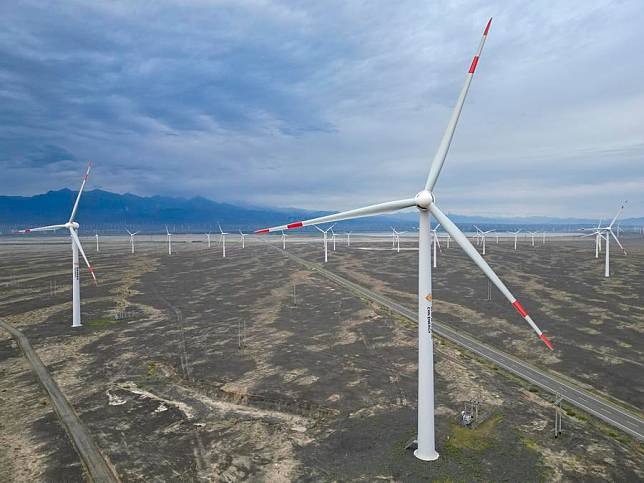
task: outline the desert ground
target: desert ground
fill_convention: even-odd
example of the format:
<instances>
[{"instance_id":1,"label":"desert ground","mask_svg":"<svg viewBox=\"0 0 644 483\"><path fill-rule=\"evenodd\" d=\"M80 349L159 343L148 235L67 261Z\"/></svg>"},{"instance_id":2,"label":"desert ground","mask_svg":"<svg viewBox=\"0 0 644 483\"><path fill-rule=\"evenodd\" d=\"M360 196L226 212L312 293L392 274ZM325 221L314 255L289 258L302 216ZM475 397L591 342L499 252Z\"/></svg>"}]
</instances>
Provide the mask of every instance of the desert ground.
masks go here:
<instances>
[{"instance_id":1,"label":"desert ground","mask_svg":"<svg viewBox=\"0 0 644 483\"><path fill-rule=\"evenodd\" d=\"M564 405L564 434L554 439L552 397L442 340L436 339L437 446L442 458L430 464L417 461L404 445L416 435L416 334L414 325L338 286L280 254L278 237L251 238L243 251L236 237L229 237L225 260L216 244L207 250L204 237L175 235L171 257L162 237L138 237L136 254L131 255L127 238L105 237L97 254L91 238L83 240L100 282L94 287L86 271L82 272L82 328L71 329L71 249L65 238L31 238L29 242L0 239L0 318L24 332L122 480L254 481L374 480L507 481L638 481L644 479L644 455L641 443L579 411ZM614 249L611 259L614 277L603 279L603 259L595 260L592 242L559 241L532 248L523 242L515 254L508 242L489 242L487 258L554 342L557 350L550 354L494 289L489 302L486 281L455 246L442 249L434 275L436 319L462 328L486 342L582 382L639 411L642 406L642 332L644 324L644 243L636 238L626 240L627 258ZM88 477L29 367L9 335L0 330L0 481L79 481ZM326 268L414 307L417 256L412 239L403 239L401 253L390 251L390 240L353 238L350 250L339 240ZM307 259L321 261L322 245L319 238L291 236L286 248ZM479 399L484 420L475 430L461 427L458 417L465 401Z\"/></svg>"}]
</instances>

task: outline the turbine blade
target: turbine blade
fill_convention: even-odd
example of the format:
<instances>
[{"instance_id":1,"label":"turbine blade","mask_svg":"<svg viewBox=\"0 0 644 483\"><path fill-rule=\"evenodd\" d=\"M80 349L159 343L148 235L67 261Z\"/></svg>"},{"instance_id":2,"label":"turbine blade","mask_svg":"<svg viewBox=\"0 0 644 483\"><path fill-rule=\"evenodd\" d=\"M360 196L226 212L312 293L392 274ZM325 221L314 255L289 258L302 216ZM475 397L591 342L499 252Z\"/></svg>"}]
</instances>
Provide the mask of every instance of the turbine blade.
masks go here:
<instances>
[{"instance_id":1,"label":"turbine blade","mask_svg":"<svg viewBox=\"0 0 644 483\"><path fill-rule=\"evenodd\" d=\"M438 221L442 224L445 229L463 249L466 253L485 274L490 280L500 291L532 328L548 347L551 351L553 348L552 344L530 317L519 302L500 279L461 231L435 204L431 204L429 209Z\"/></svg>"},{"instance_id":2,"label":"turbine blade","mask_svg":"<svg viewBox=\"0 0 644 483\"><path fill-rule=\"evenodd\" d=\"M456 104L453 110L447 126L431 165L425 187L426 190L432 191L445 161L463 106L487 36L489 31L492 19L490 18L486 26L477 51L472 61L466 77L466 79Z\"/></svg>"},{"instance_id":3,"label":"turbine blade","mask_svg":"<svg viewBox=\"0 0 644 483\"><path fill-rule=\"evenodd\" d=\"M612 227L623 210L625 206L626 202L626 200L621 206L617 213L611 222L608 228L612 228Z\"/></svg>"},{"instance_id":4,"label":"turbine blade","mask_svg":"<svg viewBox=\"0 0 644 483\"><path fill-rule=\"evenodd\" d=\"M31 228L20 230L18 230L18 233L27 233L34 232L51 231L55 231L59 229L65 228L65 225L49 225L51 226L47 226Z\"/></svg>"},{"instance_id":5,"label":"turbine blade","mask_svg":"<svg viewBox=\"0 0 644 483\"><path fill-rule=\"evenodd\" d=\"M69 221L70 223L73 222L76 215L79 203L83 190L88 178L92 165L91 160L88 164L83 180L75 201L71 214Z\"/></svg>"},{"instance_id":6,"label":"turbine blade","mask_svg":"<svg viewBox=\"0 0 644 483\"><path fill-rule=\"evenodd\" d=\"M610 233L613 237L622 250L623 250L624 254L626 254L626 251L620 242L618 238L611 229L610 232Z\"/></svg>"},{"instance_id":7,"label":"turbine blade","mask_svg":"<svg viewBox=\"0 0 644 483\"><path fill-rule=\"evenodd\" d=\"M365 217L392 212L411 207L416 206L416 201L413 198L382 203L330 215L274 227L257 230L255 233L265 233L291 229L325 223Z\"/></svg>"},{"instance_id":8,"label":"turbine blade","mask_svg":"<svg viewBox=\"0 0 644 483\"><path fill-rule=\"evenodd\" d=\"M95 284L97 284L97 280L93 269L86 256L76 232L72 227L69 230L74 243L75 243L85 262L91 275L92 275Z\"/></svg>"}]
</instances>

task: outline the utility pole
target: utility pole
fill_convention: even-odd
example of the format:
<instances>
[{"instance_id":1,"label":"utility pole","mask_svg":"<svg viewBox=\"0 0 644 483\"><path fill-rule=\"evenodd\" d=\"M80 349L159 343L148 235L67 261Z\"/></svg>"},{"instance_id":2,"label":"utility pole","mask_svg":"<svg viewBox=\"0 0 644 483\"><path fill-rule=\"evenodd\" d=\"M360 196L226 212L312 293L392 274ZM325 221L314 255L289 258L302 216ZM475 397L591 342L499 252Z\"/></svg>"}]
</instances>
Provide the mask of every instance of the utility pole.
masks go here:
<instances>
[{"instance_id":1,"label":"utility pole","mask_svg":"<svg viewBox=\"0 0 644 483\"><path fill-rule=\"evenodd\" d=\"M554 437L557 438L562 432L562 407L561 409L562 397L558 392L555 396L554 406L555 406L554 432Z\"/></svg>"}]
</instances>

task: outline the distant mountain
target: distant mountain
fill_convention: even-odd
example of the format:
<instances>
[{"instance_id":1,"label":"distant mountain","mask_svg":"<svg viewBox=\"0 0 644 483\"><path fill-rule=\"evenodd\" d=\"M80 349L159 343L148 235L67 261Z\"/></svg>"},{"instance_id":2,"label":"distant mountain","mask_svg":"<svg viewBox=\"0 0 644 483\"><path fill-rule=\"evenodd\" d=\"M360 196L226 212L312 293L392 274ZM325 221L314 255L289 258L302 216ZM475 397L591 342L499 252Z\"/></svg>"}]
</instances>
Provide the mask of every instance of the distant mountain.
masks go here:
<instances>
[{"instance_id":1,"label":"distant mountain","mask_svg":"<svg viewBox=\"0 0 644 483\"><path fill-rule=\"evenodd\" d=\"M92 190L84 193L77 217L83 232L96 230L122 232L126 226L147 231L164 231L167 224L173 232L204 231L216 231L218 221L226 231L250 231L263 227L283 224L303 219L326 215L333 212L314 212L305 210L219 203L202 197L187 198L157 196L145 197L129 194L120 194L99 190ZM63 189L29 197L15 196L0 196L0 231L5 232L25 227L64 222L68 217L77 192ZM517 218L495 218L453 215L452 219L466 230L472 229L472 224L508 229L525 225L541 229L552 228L561 229L592 225L598 221L574 218L562 219L543 217ZM413 230L417 225L417 214L410 212L392 215L372 217L342 223L342 231L352 230L361 231L387 231L393 224L402 230ZM622 225L644 225L644 218L621 221Z\"/></svg>"},{"instance_id":2,"label":"distant mountain","mask_svg":"<svg viewBox=\"0 0 644 483\"><path fill-rule=\"evenodd\" d=\"M176 231L186 231L189 227L207 230L211 229L216 230L219 222L226 230L255 228L259 225L279 224L295 220L289 220L283 210L267 208L247 208L225 203L218 203L202 197L186 198L156 196L144 197L131 194L118 194L101 190L91 190L84 193L79 208L77 219L83 228L107 228L118 229L127 226L133 227L162 228L167 225ZM68 219L77 192L65 189L30 197L12 196L0 196L0 224L13 227L31 226L63 222ZM325 213L305 212L311 216L320 216ZM298 220L303 215L299 211Z\"/></svg>"}]
</instances>

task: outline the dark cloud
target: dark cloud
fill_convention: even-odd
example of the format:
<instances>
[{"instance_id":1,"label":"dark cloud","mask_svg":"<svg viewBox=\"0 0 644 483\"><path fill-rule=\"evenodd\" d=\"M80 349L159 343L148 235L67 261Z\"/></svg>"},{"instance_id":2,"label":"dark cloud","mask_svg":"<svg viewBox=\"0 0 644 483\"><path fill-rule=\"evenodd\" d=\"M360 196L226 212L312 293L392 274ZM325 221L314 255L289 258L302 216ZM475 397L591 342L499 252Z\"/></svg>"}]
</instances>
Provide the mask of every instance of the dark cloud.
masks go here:
<instances>
[{"instance_id":1,"label":"dark cloud","mask_svg":"<svg viewBox=\"0 0 644 483\"><path fill-rule=\"evenodd\" d=\"M636 1L560 2L545 10L542 5L501 2L328 2L249 0L127 2L27 1L0 4L0 163L6 171L0 181L0 191L13 194L41 192L67 185L73 188L87 158L96 161L95 180L106 189L144 194L200 195L216 199L335 210L410 194L420 188L487 17L496 17L437 192L444 208L465 213L552 214L553 209L583 216L628 194L630 210L644 212L644 94L641 81L644 69L639 50L643 3Z\"/></svg>"}]
</instances>

